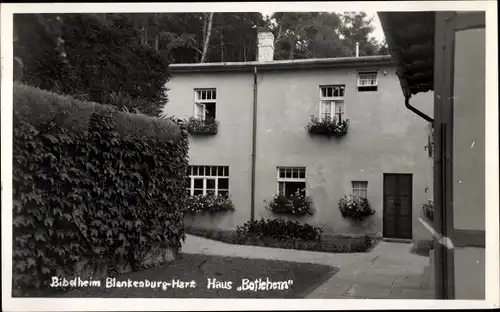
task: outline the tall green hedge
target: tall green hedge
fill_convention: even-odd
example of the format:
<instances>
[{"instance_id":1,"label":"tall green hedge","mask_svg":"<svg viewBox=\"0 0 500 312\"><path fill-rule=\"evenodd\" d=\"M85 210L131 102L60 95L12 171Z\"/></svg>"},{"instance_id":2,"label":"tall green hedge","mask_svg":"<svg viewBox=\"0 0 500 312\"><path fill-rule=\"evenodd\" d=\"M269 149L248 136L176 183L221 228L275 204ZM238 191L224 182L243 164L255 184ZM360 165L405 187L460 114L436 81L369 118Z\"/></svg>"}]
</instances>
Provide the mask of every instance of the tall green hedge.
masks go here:
<instances>
[{"instance_id":1,"label":"tall green hedge","mask_svg":"<svg viewBox=\"0 0 500 312\"><path fill-rule=\"evenodd\" d=\"M178 252L185 237L182 208L185 198L185 176L188 164L188 140L186 127L173 121L120 112L111 107L92 103L86 103L23 85L14 84L13 172L13 286L14 294L28 294L47 287L52 276L73 277L75 265L85 259L107 266L126 261L134 271L140 269L144 256L154 248L168 249Z\"/></svg>"}]
</instances>

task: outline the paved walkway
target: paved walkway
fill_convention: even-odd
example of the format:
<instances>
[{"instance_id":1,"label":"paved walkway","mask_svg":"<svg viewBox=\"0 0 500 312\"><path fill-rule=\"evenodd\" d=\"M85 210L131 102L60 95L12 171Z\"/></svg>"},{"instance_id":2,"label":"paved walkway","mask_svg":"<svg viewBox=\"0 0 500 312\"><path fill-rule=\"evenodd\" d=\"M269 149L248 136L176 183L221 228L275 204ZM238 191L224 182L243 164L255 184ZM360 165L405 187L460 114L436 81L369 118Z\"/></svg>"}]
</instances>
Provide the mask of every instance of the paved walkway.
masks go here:
<instances>
[{"instance_id":1,"label":"paved walkway","mask_svg":"<svg viewBox=\"0 0 500 312\"><path fill-rule=\"evenodd\" d=\"M429 258L410 253L412 244L381 242L372 250L366 253L341 253L337 254L329 253L271 248L251 246L234 245L190 235L187 235L187 239L182 248L182 253L187 253L265 259L290 261L311 263L334 266L341 270L312 292L307 298L324 299L360 299L364 298L377 299L433 299L433 294L423 282L424 267L429 264Z\"/></svg>"}]
</instances>

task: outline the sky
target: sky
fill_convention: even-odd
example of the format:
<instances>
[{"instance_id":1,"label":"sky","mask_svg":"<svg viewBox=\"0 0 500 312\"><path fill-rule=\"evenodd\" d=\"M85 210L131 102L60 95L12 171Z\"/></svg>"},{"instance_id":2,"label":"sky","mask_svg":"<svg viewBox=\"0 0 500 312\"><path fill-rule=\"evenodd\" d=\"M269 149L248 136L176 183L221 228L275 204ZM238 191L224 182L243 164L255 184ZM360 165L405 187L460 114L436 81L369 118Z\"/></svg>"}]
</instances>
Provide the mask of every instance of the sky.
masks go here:
<instances>
[{"instance_id":1,"label":"sky","mask_svg":"<svg viewBox=\"0 0 500 312\"><path fill-rule=\"evenodd\" d=\"M373 37L378 41L380 42L384 40L385 38L377 13L374 11L364 11L367 15L368 17L373 18L373 20L374 32L370 35ZM262 11L261 12L264 16L269 15L270 15L274 12ZM342 12L335 12L338 13L344 13Z\"/></svg>"}]
</instances>

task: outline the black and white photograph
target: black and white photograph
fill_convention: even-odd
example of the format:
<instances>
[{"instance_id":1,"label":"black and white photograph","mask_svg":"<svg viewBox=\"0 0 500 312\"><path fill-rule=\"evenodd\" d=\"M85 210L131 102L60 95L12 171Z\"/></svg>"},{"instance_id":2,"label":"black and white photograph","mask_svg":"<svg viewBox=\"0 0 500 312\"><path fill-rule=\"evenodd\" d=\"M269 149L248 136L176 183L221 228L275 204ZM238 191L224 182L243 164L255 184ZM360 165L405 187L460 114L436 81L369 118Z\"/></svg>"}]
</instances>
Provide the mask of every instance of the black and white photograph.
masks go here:
<instances>
[{"instance_id":1,"label":"black and white photograph","mask_svg":"<svg viewBox=\"0 0 500 312\"><path fill-rule=\"evenodd\" d=\"M2 283L5 311L154 309L147 299L255 299L246 301L182 302L193 309L341 309L470 307L499 308L498 107L497 3L493 1L327 2L294 2L130 3L2 4L2 168ZM156 301L155 309L174 309L168 302Z\"/></svg>"}]
</instances>

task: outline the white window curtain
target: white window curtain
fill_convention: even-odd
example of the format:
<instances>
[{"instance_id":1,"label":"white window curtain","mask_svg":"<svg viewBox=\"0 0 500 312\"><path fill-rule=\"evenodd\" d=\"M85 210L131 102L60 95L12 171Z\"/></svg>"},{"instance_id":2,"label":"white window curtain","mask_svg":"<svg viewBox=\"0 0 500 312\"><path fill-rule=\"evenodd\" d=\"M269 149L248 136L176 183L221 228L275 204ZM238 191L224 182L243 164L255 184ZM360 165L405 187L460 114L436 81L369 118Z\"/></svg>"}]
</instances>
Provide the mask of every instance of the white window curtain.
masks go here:
<instances>
[{"instance_id":1,"label":"white window curtain","mask_svg":"<svg viewBox=\"0 0 500 312\"><path fill-rule=\"evenodd\" d=\"M352 194L363 198L367 198L367 194L368 182L366 181L352 181Z\"/></svg>"},{"instance_id":2,"label":"white window curtain","mask_svg":"<svg viewBox=\"0 0 500 312\"><path fill-rule=\"evenodd\" d=\"M321 120L325 120L333 117L333 110L334 108L332 104L332 101L320 101L320 116Z\"/></svg>"},{"instance_id":3,"label":"white window curtain","mask_svg":"<svg viewBox=\"0 0 500 312\"><path fill-rule=\"evenodd\" d=\"M344 111L344 101L336 101L335 104L335 118L338 120L336 121L340 121L343 119Z\"/></svg>"},{"instance_id":4,"label":"white window curtain","mask_svg":"<svg viewBox=\"0 0 500 312\"><path fill-rule=\"evenodd\" d=\"M206 115L206 108L205 104L197 103L195 105L195 114L196 118L201 119L199 120L204 120Z\"/></svg>"}]
</instances>

